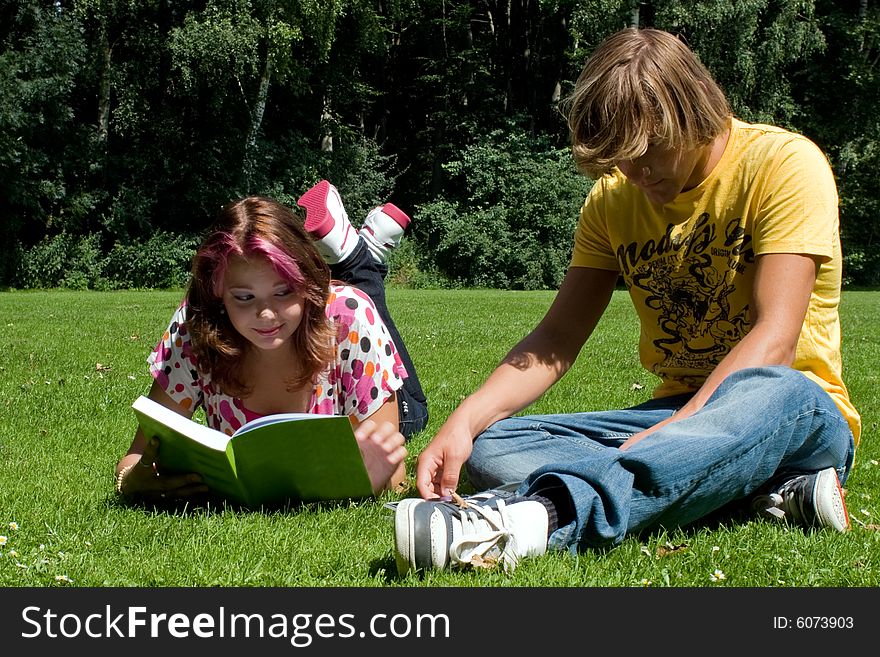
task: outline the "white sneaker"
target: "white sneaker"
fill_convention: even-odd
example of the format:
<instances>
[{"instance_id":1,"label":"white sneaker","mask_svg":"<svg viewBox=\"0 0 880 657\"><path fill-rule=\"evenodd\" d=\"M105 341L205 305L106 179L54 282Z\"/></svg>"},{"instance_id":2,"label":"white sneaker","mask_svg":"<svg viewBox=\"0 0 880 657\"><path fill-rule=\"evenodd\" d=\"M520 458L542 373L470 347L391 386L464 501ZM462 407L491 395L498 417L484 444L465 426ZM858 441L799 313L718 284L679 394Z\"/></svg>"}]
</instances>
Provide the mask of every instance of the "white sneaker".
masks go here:
<instances>
[{"instance_id":1,"label":"white sneaker","mask_svg":"<svg viewBox=\"0 0 880 657\"><path fill-rule=\"evenodd\" d=\"M367 216L358 234L365 240L369 250L377 262L385 263L391 251L399 245L406 229L411 221L409 216L392 203L387 203L373 209Z\"/></svg>"},{"instance_id":2,"label":"white sneaker","mask_svg":"<svg viewBox=\"0 0 880 657\"><path fill-rule=\"evenodd\" d=\"M306 209L305 229L312 237L316 247L328 264L335 264L347 258L354 250L358 243L358 235L348 218L337 189L326 180L322 180L298 198L297 204Z\"/></svg>"},{"instance_id":3,"label":"white sneaker","mask_svg":"<svg viewBox=\"0 0 880 657\"><path fill-rule=\"evenodd\" d=\"M458 503L414 498L402 500L395 508L395 535L397 568L401 577L410 570L459 568L464 567L495 567L500 563L506 572L511 572L522 558L544 554L547 548L548 530L548 512L540 502L521 498L507 501L497 496L471 496Z\"/></svg>"},{"instance_id":4,"label":"white sneaker","mask_svg":"<svg viewBox=\"0 0 880 657\"><path fill-rule=\"evenodd\" d=\"M753 497L751 509L768 517L787 520L805 527L829 527L841 532L848 531L850 524L843 493L835 468L831 467L814 473L790 473L781 478L774 478L769 486L769 491Z\"/></svg>"}]
</instances>

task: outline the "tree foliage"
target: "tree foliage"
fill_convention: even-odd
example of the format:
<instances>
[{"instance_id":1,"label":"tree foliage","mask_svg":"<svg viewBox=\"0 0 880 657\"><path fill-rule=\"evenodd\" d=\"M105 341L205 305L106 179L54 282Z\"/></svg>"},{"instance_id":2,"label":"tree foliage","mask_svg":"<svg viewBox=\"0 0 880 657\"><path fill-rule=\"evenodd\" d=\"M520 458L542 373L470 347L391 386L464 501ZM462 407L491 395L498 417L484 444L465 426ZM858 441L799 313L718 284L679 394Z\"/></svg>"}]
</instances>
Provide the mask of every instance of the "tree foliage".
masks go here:
<instances>
[{"instance_id":1,"label":"tree foliage","mask_svg":"<svg viewBox=\"0 0 880 657\"><path fill-rule=\"evenodd\" d=\"M715 74L741 118L780 124L813 137L829 156L839 181L847 282L866 285L880 282L875 223L880 204L880 82L878 76L880 9L875 0L422 0L1 0L0 5L0 285L113 286L163 280L138 258L143 275L127 275L117 262L127 254L149 253L166 263L177 263L223 202L245 194L270 194L289 204L321 177L337 184L355 223L374 205L389 199L416 215L410 240L421 264L444 284L553 287L564 269L577 207L589 182L571 175L565 125L557 108L592 49L609 34L627 25L655 26L679 34ZM157 254L167 244L168 258Z\"/></svg>"},{"instance_id":2,"label":"tree foliage","mask_svg":"<svg viewBox=\"0 0 880 657\"><path fill-rule=\"evenodd\" d=\"M88 54L76 22L46 7L33 3L16 3L3 6L2 23L7 26L2 38L3 50L0 54L0 219L0 239L7 248L0 273L7 281L14 268L8 249L18 241L31 242L38 240L47 232L63 230L67 221L80 225L87 221L91 203L87 190L79 189L74 180L88 163L89 135L78 122L75 108L78 71Z\"/></svg>"},{"instance_id":3,"label":"tree foliage","mask_svg":"<svg viewBox=\"0 0 880 657\"><path fill-rule=\"evenodd\" d=\"M828 45L822 56L814 60L806 73L803 93L804 127L828 153L838 179L841 208L846 281L862 285L880 286L880 262L878 220L880 216L880 86L880 5L874 0L823 1L816 3L825 16L824 27Z\"/></svg>"},{"instance_id":4,"label":"tree foliage","mask_svg":"<svg viewBox=\"0 0 880 657\"><path fill-rule=\"evenodd\" d=\"M433 264L447 282L457 286L532 289L555 288L560 284L571 256L572 240L579 209L591 185L574 167L567 149L557 149L511 125L505 130L495 130L469 147L445 165L446 172L465 196L462 200L439 199L420 207L419 235L433 256Z\"/></svg>"}]
</instances>

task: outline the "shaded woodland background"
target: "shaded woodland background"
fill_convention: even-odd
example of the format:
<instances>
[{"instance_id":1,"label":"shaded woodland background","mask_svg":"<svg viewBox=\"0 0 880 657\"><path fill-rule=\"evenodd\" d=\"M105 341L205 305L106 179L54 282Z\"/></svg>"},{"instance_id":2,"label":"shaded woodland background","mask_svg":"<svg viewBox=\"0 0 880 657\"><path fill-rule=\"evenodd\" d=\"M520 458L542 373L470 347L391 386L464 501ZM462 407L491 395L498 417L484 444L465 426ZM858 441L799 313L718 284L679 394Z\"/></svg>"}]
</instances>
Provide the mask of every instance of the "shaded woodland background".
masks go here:
<instances>
[{"instance_id":1,"label":"shaded woodland background","mask_svg":"<svg viewBox=\"0 0 880 657\"><path fill-rule=\"evenodd\" d=\"M183 285L192 249L222 203L245 194L267 194L290 204L321 177L336 183L356 226L370 208L389 199L414 216L412 232L392 261L395 281L415 287L554 288L567 265L577 213L591 182L573 170L558 102L569 92L587 55L607 35L629 24L662 28L680 35L714 73L741 119L778 124L808 135L827 152L839 184L846 285L871 287L880 283L880 258L874 243L880 200L880 9L876 0L581 0L311 0L270 2L259 0L0 0L0 287L102 289Z\"/></svg>"}]
</instances>

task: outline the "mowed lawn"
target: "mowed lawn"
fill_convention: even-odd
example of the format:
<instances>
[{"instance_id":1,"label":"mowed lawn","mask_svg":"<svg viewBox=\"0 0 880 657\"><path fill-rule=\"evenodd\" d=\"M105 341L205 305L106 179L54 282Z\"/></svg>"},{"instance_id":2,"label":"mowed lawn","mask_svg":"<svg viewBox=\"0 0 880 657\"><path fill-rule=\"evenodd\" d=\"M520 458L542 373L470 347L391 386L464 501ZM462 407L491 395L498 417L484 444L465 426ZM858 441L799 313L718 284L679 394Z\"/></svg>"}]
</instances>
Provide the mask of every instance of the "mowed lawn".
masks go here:
<instances>
[{"instance_id":1,"label":"mowed lawn","mask_svg":"<svg viewBox=\"0 0 880 657\"><path fill-rule=\"evenodd\" d=\"M41 291L0 293L0 587L189 586L488 586L711 587L876 586L880 581L880 450L877 445L880 292L845 291L842 304L845 374L854 402L863 414L864 430L854 469L846 488L853 529L850 533L810 532L741 515L722 515L694 528L662 530L627 539L614 549L576 554L560 553L525 561L510 575L497 570L398 576L394 565L392 516L381 504L397 497L389 494L377 502L344 503L249 511L229 508L146 509L121 503L113 492L113 466L128 447L136 425L130 404L150 386L145 359L165 328L183 292L176 290L108 292ZM430 427L410 442L410 475L418 453L455 406L482 381L513 344L535 325L551 302L553 293L480 290L412 290L391 288L388 300L430 399ZM639 330L625 292L619 291L572 372L527 411L541 414L632 405L649 398L655 379L640 368L636 351Z\"/></svg>"}]
</instances>

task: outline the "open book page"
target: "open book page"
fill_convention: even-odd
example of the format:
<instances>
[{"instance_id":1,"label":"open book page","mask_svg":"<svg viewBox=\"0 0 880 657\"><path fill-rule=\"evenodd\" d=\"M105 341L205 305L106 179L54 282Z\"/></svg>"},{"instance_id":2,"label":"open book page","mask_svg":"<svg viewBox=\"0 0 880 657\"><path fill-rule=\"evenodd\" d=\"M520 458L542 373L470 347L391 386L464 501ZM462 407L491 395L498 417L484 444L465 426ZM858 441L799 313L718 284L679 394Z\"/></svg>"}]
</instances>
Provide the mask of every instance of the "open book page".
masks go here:
<instances>
[{"instance_id":1,"label":"open book page","mask_svg":"<svg viewBox=\"0 0 880 657\"><path fill-rule=\"evenodd\" d=\"M224 451L229 440L228 436L207 426L191 420L147 397L141 395L132 406L139 418L145 416L184 436L188 437L214 450Z\"/></svg>"},{"instance_id":2,"label":"open book page","mask_svg":"<svg viewBox=\"0 0 880 657\"><path fill-rule=\"evenodd\" d=\"M303 413L278 413L264 416L254 419L240 427L237 431L234 432L233 436L239 435L248 431L256 429L262 426L279 422L313 419L328 416L318 416L313 414Z\"/></svg>"}]
</instances>

